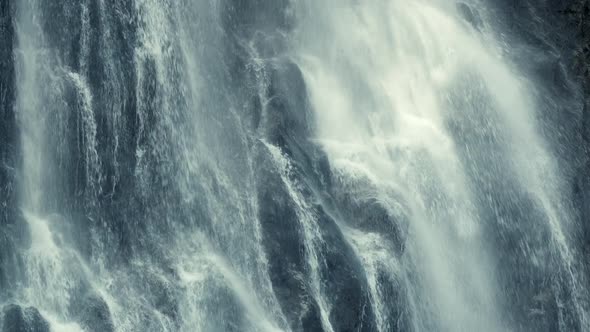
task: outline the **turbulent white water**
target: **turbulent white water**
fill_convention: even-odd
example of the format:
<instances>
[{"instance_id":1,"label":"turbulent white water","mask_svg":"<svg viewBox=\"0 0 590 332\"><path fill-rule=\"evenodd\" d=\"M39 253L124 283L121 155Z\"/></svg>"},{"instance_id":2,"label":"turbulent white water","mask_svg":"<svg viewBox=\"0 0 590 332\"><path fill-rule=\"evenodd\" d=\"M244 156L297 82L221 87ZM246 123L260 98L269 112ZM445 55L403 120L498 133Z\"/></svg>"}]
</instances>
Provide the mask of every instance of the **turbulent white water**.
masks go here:
<instances>
[{"instance_id":1,"label":"turbulent white water","mask_svg":"<svg viewBox=\"0 0 590 332\"><path fill-rule=\"evenodd\" d=\"M302 31L303 41L312 40L302 48L300 60L318 118L318 139L328 153L335 172L348 181L363 195L370 196L386 206L399 206L409 219L406 255L398 261L392 254L364 261L367 270L378 266L407 287L416 330L442 329L453 331L484 330L503 331L496 301L497 287L489 274L489 261L470 187L452 136L447 130L445 121L449 117L469 117L469 113L477 110L477 105L468 105L463 109L454 109L447 103L455 92L463 96L474 92L468 90L452 91L453 86L468 75L479 75L474 80L486 78L478 69L492 65L503 71L509 71L483 47L472 30L457 19L455 12L432 3L395 1L373 1L366 4L344 6L338 3L323 4L312 13L330 13L326 16L310 17L311 22L304 24L310 31ZM373 249L362 244L371 234L351 233L352 242L361 242L356 248L362 256L370 256ZM489 89L499 85L517 89L518 80L506 74L503 81L482 82ZM518 105L510 105L512 110L529 115L530 108L518 109ZM379 303L378 286L371 296ZM322 39L317 37L317 31L329 31ZM393 327L381 323L380 330L387 331ZM328 50L323 46L329 42L335 46Z\"/></svg>"},{"instance_id":2,"label":"turbulent white water","mask_svg":"<svg viewBox=\"0 0 590 332\"><path fill-rule=\"evenodd\" d=\"M469 126L476 121L483 122L489 134L502 145L504 161L519 180L518 185L533 196L546 216L551 232L550 245L559 257L578 291L583 291L571 266L573 262L565 233L570 217L564 207L558 168L537 127L533 86L502 58L501 45L495 43L494 34L485 21L481 31L462 18L455 5L446 1L392 1L375 0L362 2L322 1L303 2L300 8L304 20L296 38L296 58L303 71L318 121L317 140L327 152L334 172L359 195L371 197L387 208L406 215L409 220L406 254L400 260L379 245L381 240L373 234L364 234L353 230L345 232L361 258L371 285L371 296L377 309L377 319L381 332L394 329L378 309L384 305L374 273L377 268L407 287L415 330L484 331L504 331L512 328L503 324L502 290L494 278L495 248L481 228L482 222L465 164L474 162L469 150L462 156L457 151L459 131L453 131L449 124Z\"/></svg>"},{"instance_id":3,"label":"turbulent white water","mask_svg":"<svg viewBox=\"0 0 590 332\"><path fill-rule=\"evenodd\" d=\"M565 331L590 329L586 314L588 297L570 236L575 226L560 166L539 120L537 85L507 58L485 1L462 4L444 0L310 0L242 5L219 0L201 1L136 0L126 4L105 0L92 0L52 5L40 0L15 1L16 110L22 156L19 209L28 228L30 244L22 253L24 277L14 296L0 302L36 307L54 331L530 331L536 327L526 323L534 318ZM72 36L60 34L50 10L58 9ZM280 5L286 22L275 22Z\"/></svg>"}]
</instances>

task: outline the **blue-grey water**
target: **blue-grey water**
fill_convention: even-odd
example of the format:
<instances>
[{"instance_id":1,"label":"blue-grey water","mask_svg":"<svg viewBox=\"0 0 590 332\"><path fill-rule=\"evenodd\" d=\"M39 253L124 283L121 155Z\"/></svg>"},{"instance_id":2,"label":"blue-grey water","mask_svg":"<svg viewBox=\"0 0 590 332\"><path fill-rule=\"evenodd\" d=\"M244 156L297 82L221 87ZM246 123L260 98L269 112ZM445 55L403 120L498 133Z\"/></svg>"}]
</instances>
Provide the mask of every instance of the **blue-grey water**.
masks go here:
<instances>
[{"instance_id":1,"label":"blue-grey water","mask_svg":"<svg viewBox=\"0 0 590 332\"><path fill-rule=\"evenodd\" d=\"M587 169L587 117L582 84L573 69L576 27L561 17L565 3L489 0L115 0L0 0L0 326L2 332L261 331L490 331L590 331L588 279L590 176Z\"/></svg>"}]
</instances>

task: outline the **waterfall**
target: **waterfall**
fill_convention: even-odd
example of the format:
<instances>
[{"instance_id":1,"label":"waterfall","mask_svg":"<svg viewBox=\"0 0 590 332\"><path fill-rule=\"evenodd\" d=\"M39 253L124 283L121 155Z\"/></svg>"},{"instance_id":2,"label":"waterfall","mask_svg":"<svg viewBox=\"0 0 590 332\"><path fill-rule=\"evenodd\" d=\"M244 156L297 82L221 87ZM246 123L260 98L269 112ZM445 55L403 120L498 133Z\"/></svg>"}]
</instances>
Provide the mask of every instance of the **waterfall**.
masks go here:
<instances>
[{"instance_id":1,"label":"waterfall","mask_svg":"<svg viewBox=\"0 0 590 332\"><path fill-rule=\"evenodd\" d=\"M384 295L376 275L399 282L407 290L413 317L412 327L417 330L482 331L503 331L511 328L503 323L511 307L505 308L504 287L494 270L502 269L499 243L490 240L490 228L519 227L546 228L545 243L529 238L519 244L532 265L542 265L578 292L584 292L578 276L572 268L573 258L564 228L569 227L571 217L565 207L562 183L554 157L539 132L535 104L531 91L535 87L504 59L484 16L482 27L463 20L451 5L430 1L376 1L345 5L341 1L304 3L301 10L309 11L297 42L297 60L303 71L318 121L317 141L325 150L332 166L346 190L353 191L357 200L374 200L392 215L408 221L405 254L399 259L383 248L383 239L353 229L347 234L375 283L370 288L374 306L378 308L391 301ZM487 215L493 204L531 204L524 213L538 213L538 219L502 215L496 210L491 221ZM391 317L380 317L380 309L376 318L382 331L392 330ZM573 299L575 312L585 324L584 309ZM506 190L513 190L523 197L511 197ZM492 179L481 180L482 173ZM500 200L493 203L485 200L490 198ZM510 184L495 183L508 179Z\"/></svg>"},{"instance_id":2,"label":"waterfall","mask_svg":"<svg viewBox=\"0 0 590 332\"><path fill-rule=\"evenodd\" d=\"M572 178L577 161L564 157L580 144L556 113L564 109L575 115L582 98L572 74L565 68L560 82L540 80L533 68L551 71L555 63L544 60L557 48L550 43L531 46L527 38L503 24L511 19L502 1L382 0L127 0L3 0L0 5L0 57L0 97L0 196L0 315L0 331L213 331L584 331L590 329L586 270L581 226L585 221ZM532 13L521 20L535 24L534 41L552 34L548 19ZM523 65L524 54L539 54Z\"/></svg>"}]
</instances>

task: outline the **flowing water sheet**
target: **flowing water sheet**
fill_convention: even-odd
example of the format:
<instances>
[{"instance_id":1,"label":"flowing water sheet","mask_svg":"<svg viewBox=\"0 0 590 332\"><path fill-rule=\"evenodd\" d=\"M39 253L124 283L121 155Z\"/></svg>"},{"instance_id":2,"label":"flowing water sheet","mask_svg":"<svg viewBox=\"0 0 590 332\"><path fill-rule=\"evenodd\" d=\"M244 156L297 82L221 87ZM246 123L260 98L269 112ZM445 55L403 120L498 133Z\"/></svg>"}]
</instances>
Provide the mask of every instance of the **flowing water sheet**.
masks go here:
<instances>
[{"instance_id":1,"label":"flowing water sheet","mask_svg":"<svg viewBox=\"0 0 590 332\"><path fill-rule=\"evenodd\" d=\"M586 331L590 329L584 202L576 152L583 150L583 129L574 124L582 111L583 95L566 65L568 55L547 37L567 33L554 26L541 5L518 0L518 11L499 0L171 0L0 0L0 332L83 331L87 332L134 331L381 331Z\"/></svg>"}]
</instances>

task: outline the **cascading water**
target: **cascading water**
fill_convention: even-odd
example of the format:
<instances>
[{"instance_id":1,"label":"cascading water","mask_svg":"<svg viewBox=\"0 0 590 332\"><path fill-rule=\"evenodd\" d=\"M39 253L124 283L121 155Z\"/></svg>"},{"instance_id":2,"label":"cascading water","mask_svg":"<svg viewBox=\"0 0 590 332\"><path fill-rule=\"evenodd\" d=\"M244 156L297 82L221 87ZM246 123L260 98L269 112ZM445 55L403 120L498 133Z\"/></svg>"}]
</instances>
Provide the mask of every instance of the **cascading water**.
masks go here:
<instances>
[{"instance_id":1,"label":"cascading water","mask_svg":"<svg viewBox=\"0 0 590 332\"><path fill-rule=\"evenodd\" d=\"M506 28L507 15L502 1L382 0L241 0L130 0L0 0L0 72L0 207L0 331L509 331L585 331L590 329L584 238L580 238L584 214L571 178L577 166L566 151L577 151L578 137L564 133L572 129L554 113L563 108L574 114L582 98L564 70L561 82L540 80L531 67L545 69L555 66L540 55L525 66L517 54L549 54L550 43L533 49L523 36ZM535 24L540 41L550 28L539 15L522 18Z\"/></svg>"},{"instance_id":2,"label":"cascading water","mask_svg":"<svg viewBox=\"0 0 590 332\"><path fill-rule=\"evenodd\" d=\"M536 128L535 109L528 82L503 62L491 36L484 29L459 20L447 3L391 1L374 0L362 5L342 5L339 1L306 3L306 8L312 8L301 30L299 59L318 119L318 141L324 148L345 189L354 191L356 200L370 199L408 222L404 256L398 259L382 247L386 242L371 233L344 232L357 251L367 271L399 282L407 291L414 329L464 331L484 330L499 331L510 329L504 319L512 308L502 309L504 281L494 276L494 264L502 264L496 252L507 249L490 240L490 228L512 227L526 221L493 211L492 221L486 214L493 204L531 204L527 212L539 214L525 227L546 228L545 243L527 238L522 245L532 265L544 265L578 295L584 291L578 275L572 270L573 258L563 230L570 218L564 206L557 166ZM380 292L380 284L371 286L371 296L378 309L377 320L382 330L391 330L390 317L378 317L388 301ZM585 325L584 308L573 298L574 313ZM495 181L510 179L510 190ZM508 190L517 191L523 197L510 197ZM484 171L493 179L479 180ZM491 196L500 202L486 202ZM328 41L335 46L326 51ZM487 160L492 152L494 161Z\"/></svg>"}]
</instances>

